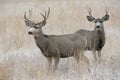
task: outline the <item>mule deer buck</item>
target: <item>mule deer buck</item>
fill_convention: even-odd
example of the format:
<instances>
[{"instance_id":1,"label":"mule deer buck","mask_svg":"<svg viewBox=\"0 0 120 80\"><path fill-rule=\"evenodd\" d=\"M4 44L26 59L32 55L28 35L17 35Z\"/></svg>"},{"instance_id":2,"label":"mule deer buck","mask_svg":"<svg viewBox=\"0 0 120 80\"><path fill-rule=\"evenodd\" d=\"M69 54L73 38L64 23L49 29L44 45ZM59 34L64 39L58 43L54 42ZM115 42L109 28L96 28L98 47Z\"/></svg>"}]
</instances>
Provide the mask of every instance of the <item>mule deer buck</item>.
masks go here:
<instances>
[{"instance_id":1,"label":"mule deer buck","mask_svg":"<svg viewBox=\"0 0 120 80\"><path fill-rule=\"evenodd\" d=\"M31 35L33 35L36 43L38 47L41 51L43 55L47 58L48 62L49 70L52 65L52 60L54 60L54 69L52 70L56 70L58 66L59 60L60 58L75 57L75 58L77 61L78 63L79 61L79 59L84 59L88 65L89 63L89 62L87 58L88 57L85 57L83 53L84 49L85 45L86 47L86 42L87 42L84 38L77 33L64 35L45 35L42 30L42 27L46 25L48 17L49 17L50 9L49 9L47 13L45 10L45 15L41 14L44 19L40 22L36 23L30 20L26 17L26 12L24 15L25 22L26 26L31 27L31 28L28 33Z\"/></svg>"},{"instance_id":2,"label":"mule deer buck","mask_svg":"<svg viewBox=\"0 0 120 80\"><path fill-rule=\"evenodd\" d=\"M98 57L100 62L101 58L100 60L101 56L101 51L105 44L105 33L104 29L103 22L108 20L109 18L109 16L107 10L105 16L101 17L103 18L98 18L96 19L92 16L91 11L91 9L89 9L88 12L89 12L89 16L87 16L88 21L93 22L95 23L95 27L93 31L88 30L84 30L82 29L77 31L76 33L78 33L85 38L86 38L87 42L87 45L86 50L91 50L92 51L94 55L95 61L98 61ZM98 55L96 55L96 52L98 52Z\"/></svg>"}]
</instances>

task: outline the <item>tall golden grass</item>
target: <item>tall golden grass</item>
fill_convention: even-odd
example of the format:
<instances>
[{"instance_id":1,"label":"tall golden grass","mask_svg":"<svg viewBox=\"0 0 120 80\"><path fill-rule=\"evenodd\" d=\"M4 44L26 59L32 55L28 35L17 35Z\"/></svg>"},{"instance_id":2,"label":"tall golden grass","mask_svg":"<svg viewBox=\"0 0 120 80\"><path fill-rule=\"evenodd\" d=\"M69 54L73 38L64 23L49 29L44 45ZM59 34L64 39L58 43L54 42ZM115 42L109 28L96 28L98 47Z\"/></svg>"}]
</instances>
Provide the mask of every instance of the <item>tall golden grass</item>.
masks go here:
<instances>
[{"instance_id":1,"label":"tall golden grass","mask_svg":"<svg viewBox=\"0 0 120 80\"><path fill-rule=\"evenodd\" d=\"M0 3L0 80L119 80L120 78L120 63L119 59L120 55L120 50L119 46L120 34L120 2L119 0L60 0L62 1L54 0L22 0L18 1L13 0L9 1L5 0L3 1L1 0ZM86 69L87 66L83 63L81 63L81 67L79 69L81 70L76 70L76 63L73 58L63 59L62 58L60 62L58 71L55 73L50 73L50 75L46 69L46 64L47 62L45 58L35 44L33 37L28 35L29 28L25 26L23 15L24 15L24 12L27 12L27 16L32 20L36 22L41 21L42 19L40 12L44 13L44 9L45 11L49 6L51 10L49 18L46 25L43 29L44 33L49 35L52 34L58 35L62 34L66 34L73 33L78 30L80 29L84 29L93 30L94 28L94 23L91 23L87 21L86 16L88 15L87 8L91 7L92 9L92 13L96 18L101 17L105 15L105 9L107 9L110 15L110 19L106 22L104 22L105 29L106 35L106 43L103 49L102 54L102 63L95 67L93 57L91 52L87 51L86 54L90 61L90 66L91 72L88 72ZM32 18L29 17L28 10L32 8Z\"/></svg>"}]
</instances>

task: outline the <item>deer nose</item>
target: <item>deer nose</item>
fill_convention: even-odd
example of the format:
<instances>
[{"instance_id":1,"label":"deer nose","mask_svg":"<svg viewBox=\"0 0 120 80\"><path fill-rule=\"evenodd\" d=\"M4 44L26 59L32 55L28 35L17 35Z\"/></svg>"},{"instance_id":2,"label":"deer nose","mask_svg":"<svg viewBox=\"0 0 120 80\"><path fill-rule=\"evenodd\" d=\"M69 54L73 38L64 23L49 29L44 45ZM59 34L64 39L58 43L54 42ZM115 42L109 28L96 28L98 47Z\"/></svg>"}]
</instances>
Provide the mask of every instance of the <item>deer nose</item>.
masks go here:
<instances>
[{"instance_id":1,"label":"deer nose","mask_svg":"<svg viewBox=\"0 0 120 80\"><path fill-rule=\"evenodd\" d=\"M98 28L100 28L100 26L95 26Z\"/></svg>"},{"instance_id":2,"label":"deer nose","mask_svg":"<svg viewBox=\"0 0 120 80\"><path fill-rule=\"evenodd\" d=\"M28 34L32 34L33 33L29 31Z\"/></svg>"}]
</instances>

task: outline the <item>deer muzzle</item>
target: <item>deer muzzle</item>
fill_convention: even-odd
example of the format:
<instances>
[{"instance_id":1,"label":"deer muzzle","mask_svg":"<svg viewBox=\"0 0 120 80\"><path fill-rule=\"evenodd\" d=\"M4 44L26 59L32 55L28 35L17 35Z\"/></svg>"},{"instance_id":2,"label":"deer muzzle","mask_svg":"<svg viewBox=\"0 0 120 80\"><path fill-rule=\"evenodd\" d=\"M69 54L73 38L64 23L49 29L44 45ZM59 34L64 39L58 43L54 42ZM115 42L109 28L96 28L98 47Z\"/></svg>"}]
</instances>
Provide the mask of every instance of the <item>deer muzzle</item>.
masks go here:
<instances>
[{"instance_id":1,"label":"deer muzzle","mask_svg":"<svg viewBox=\"0 0 120 80\"><path fill-rule=\"evenodd\" d=\"M30 35L34 34L33 33L29 31L28 34Z\"/></svg>"}]
</instances>

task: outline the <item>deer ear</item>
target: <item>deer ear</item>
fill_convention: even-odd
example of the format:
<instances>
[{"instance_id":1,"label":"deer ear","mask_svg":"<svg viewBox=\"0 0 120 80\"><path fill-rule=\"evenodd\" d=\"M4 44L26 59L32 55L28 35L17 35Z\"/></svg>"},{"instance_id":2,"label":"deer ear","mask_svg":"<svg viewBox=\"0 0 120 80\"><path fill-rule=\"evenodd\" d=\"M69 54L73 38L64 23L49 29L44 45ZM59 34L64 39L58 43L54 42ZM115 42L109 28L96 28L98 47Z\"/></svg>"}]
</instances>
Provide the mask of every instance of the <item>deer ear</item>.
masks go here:
<instances>
[{"instance_id":1,"label":"deer ear","mask_svg":"<svg viewBox=\"0 0 120 80\"><path fill-rule=\"evenodd\" d=\"M90 21L91 22L95 20L95 18L91 16L87 16L88 21Z\"/></svg>"},{"instance_id":2,"label":"deer ear","mask_svg":"<svg viewBox=\"0 0 120 80\"><path fill-rule=\"evenodd\" d=\"M109 15L104 15L106 16L102 17L102 21L107 21L109 19Z\"/></svg>"},{"instance_id":3,"label":"deer ear","mask_svg":"<svg viewBox=\"0 0 120 80\"><path fill-rule=\"evenodd\" d=\"M38 27L42 27L45 26L46 22L47 21L43 21L38 23L37 22Z\"/></svg>"},{"instance_id":4,"label":"deer ear","mask_svg":"<svg viewBox=\"0 0 120 80\"><path fill-rule=\"evenodd\" d=\"M33 22L29 20L25 20L25 22L26 26L31 27L33 27L35 25L34 22Z\"/></svg>"},{"instance_id":5,"label":"deer ear","mask_svg":"<svg viewBox=\"0 0 120 80\"><path fill-rule=\"evenodd\" d=\"M46 21L43 21L42 24L42 26L45 26L46 25Z\"/></svg>"}]
</instances>

